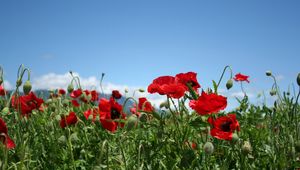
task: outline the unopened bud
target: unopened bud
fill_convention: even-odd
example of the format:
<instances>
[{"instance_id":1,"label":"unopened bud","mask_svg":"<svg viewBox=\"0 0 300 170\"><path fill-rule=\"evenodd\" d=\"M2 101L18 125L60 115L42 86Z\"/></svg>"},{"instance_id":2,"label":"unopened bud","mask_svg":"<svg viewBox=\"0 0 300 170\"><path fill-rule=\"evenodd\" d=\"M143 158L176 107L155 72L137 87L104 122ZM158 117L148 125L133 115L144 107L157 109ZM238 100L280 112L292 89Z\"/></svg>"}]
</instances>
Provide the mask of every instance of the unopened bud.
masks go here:
<instances>
[{"instance_id":1,"label":"unopened bud","mask_svg":"<svg viewBox=\"0 0 300 170\"><path fill-rule=\"evenodd\" d=\"M270 92L271 97L272 96L276 95L276 90L272 89Z\"/></svg>"},{"instance_id":2,"label":"unopened bud","mask_svg":"<svg viewBox=\"0 0 300 170\"><path fill-rule=\"evenodd\" d=\"M232 142L234 143L238 141L239 139L238 135L235 133L233 133L232 138Z\"/></svg>"},{"instance_id":3,"label":"unopened bud","mask_svg":"<svg viewBox=\"0 0 300 170\"><path fill-rule=\"evenodd\" d=\"M71 84L69 84L67 89L68 91L68 93L72 93L74 89L74 86Z\"/></svg>"},{"instance_id":4,"label":"unopened bud","mask_svg":"<svg viewBox=\"0 0 300 170\"><path fill-rule=\"evenodd\" d=\"M24 95L25 93L26 95L29 94L30 90L31 92L32 86L29 80L28 80L24 83L23 88Z\"/></svg>"},{"instance_id":5,"label":"unopened bud","mask_svg":"<svg viewBox=\"0 0 300 170\"><path fill-rule=\"evenodd\" d=\"M214 147L212 143L211 142L207 142L205 143L203 148L205 153L208 154L212 154L214 151Z\"/></svg>"},{"instance_id":6,"label":"unopened bud","mask_svg":"<svg viewBox=\"0 0 300 170\"><path fill-rule=\"evenodd\" d=\"M137 116L133 114L134 115L129 116L129 118L127 120L127 130L131 130L134 126L135 127L138 121Z\"/></svg>"},{"instance_id":7,"label":"unopened bud","mask_svg":"<svg viewBox=\"0 0 300 170\"><path fill-rule=\"evenodd\" d=\"M145 92L145 90L141 88L140 87L139 92L141 92L141 93Z\"/></svg>"},{"instance_id":8,"label":"unopened bud","mask_svg":"<svg viewBox=\"0 0 300 170\"><path fill-rule=\"evenodd\" d=\"M166 102L162 102L159 107L161 108L165 107L167 110L169 107L168 101L164 101Z\"/></svg>"},{"instance_id":9,"label":"unopened bud","mask_svg":"<svg viewBox=\"0 0 300 170\"><path fill-rule=\"evenodd\" d=\"M228 90L231 88L232 88L233 84L233 83L232 79L229 79L226 84L227 91Z\"/></svg>"},{"instance_id":10,"label":"unopened bud","mask_svg":"<svg viewBox=\"0 0 300 170\"><path fill-rule=\"evenodd\" d=\"M266 71L266 76L271 76L272 74L272 72L270 71Z\"/></svg>"},{"instance_id":11,"label":"unopened bud","mask_svg":"<svg viewBox=\"0 0 300 170\"><path fill-rule=\"evenodd\" d=\"M16 87L20 87L22 84L22 80L19 78L16 82Z\"/></svg>"},{"instance_id":12,"label":"unopened bud","mask_svg":"<svg viewBox=\"0 0 300 170\"><path fill-rule=\"evenodd\" d=\"M0 86L3 82L3 79L4 78L0 77Z\"/></svg>"},{"instance_id":13,"label":"unopened bud","mask_svg":"<svg viewBox=\"0 0 300 170\"><path fill-rule=\"evenodd\" d=\"M146 113L142 112L140 115L139 120L142 122L146 122L147 121L147 117L148 117Z\"/></svg>"},{"instance_id":14,"label":"unopened bud","mask_svg":"<svg viewBox=\"0 0 300 170\"><path fill-rule=\"evenodd\" d=\"M252 149L251 145L249 141L245 141L242 147L242 151L246 154L250 153L252 150Z\"/></svg>"}]
</instances>

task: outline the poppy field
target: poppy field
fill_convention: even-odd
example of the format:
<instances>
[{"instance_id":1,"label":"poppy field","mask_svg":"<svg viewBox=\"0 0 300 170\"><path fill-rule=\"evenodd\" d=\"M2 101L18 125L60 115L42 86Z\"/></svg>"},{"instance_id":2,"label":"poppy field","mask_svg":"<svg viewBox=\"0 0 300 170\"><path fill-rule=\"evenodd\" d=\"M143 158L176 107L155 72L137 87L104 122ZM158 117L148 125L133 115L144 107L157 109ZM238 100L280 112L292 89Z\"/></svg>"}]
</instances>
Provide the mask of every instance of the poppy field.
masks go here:
<instances>
[{"instance_id":1,"label":"poppy field","mask_svg":"<svg viewBox=\"0 0 300 170\"><path fill-rule=\"evenodd\" d=\"M9 91L5 89L4 82L3 69L0 70L0 169L137 169L267 169L300 169L300 139L299 106L298 101L300 93L300 72L295 79L295 92L281 91L273 74L269 70L265 73L270 79L270 90L268 95L276 96L276 100L271 106L251 104L244 88L251 80L249 76L238 72L234 73L230 67L226 66L217 81L212 81L211 87L202 87L200 79L195 72L187 72L174 75L163 75L159 77L154 77L146 89L137 89L137 93L157 94L165 97L166 101L155 107L146 97L135 98L121 91L115 90L103 97L102 91L81 88L80 79L71 72L72 80L65 89L49 89L49 94L37 94L32 88L29 69L21 65L18 70L15 89ZM226 97L219 93L221 87L229 90L234 86L240 86L245 97L238 99L239 107L229 112L224 110L229 104ZM99 85L102 90L103 73ZM225 75L229 74L231 78L224 80Z\"/></svg>"}]
</instances>

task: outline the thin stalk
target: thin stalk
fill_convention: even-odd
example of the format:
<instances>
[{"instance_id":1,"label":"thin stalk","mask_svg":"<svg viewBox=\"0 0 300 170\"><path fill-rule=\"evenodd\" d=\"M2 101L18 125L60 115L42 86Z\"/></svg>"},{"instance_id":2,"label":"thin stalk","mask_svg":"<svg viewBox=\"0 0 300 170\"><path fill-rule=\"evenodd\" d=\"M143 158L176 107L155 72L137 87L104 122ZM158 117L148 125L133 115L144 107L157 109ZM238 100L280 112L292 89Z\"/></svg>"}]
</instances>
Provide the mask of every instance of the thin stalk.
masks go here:
<instances>
[{"instance_id":1,"label":"thin stalk","mask_svg":"<svg viewBox=\"0 0 300 170\"><path fill-rule=\"evenodd\" d=\"M218 88L221 82L221 80L222 80L224 75L227 68L230 69L230 73L231 73L230 79L232 79L232 71L231 67L227 65L228 66L224 66L226 67L224 68L220 78L217 84L217 88Z\"/></svg>"}]
</instances>

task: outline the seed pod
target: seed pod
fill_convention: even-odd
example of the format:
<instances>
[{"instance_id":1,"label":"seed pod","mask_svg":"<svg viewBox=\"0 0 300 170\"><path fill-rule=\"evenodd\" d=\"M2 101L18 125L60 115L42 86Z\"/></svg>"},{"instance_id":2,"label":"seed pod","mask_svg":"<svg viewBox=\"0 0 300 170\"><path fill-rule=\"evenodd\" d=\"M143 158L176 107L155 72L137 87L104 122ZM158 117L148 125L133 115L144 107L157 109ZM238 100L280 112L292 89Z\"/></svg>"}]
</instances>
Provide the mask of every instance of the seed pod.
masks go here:
<instances>
[{"instance_id":1,"label":"seed pod","mask_svg":"<svg viewBox=\"0 0 300 170\"><path fill-rule=\"evenodd\" d=\"M205 153L210 155L211 154L214 152L214 147L212 143L210 142L206 142L203 148Z\"/></svg>"},{"instance_id":2,"label":"seed pod","mask_svg":"<svg viewBox=\"0 0 300 170\"><path fill-rule=\"evenodd\" d=\"M31 92L32 86L29 80L27 80L23 86L23 91L26 95L29 94L30 90Z\"/></svg>"},{"instance_id":3,"label":"seed pod","mask_svg":"<svg viewBox=\"0 0 300 170\"><path fill-rule=\"evenodd\" d=\"M232 79L229 79L226 84L227 91L228 90L231 88L232 88L233 84L233 83Z\"/></svg>"}]
</instances>

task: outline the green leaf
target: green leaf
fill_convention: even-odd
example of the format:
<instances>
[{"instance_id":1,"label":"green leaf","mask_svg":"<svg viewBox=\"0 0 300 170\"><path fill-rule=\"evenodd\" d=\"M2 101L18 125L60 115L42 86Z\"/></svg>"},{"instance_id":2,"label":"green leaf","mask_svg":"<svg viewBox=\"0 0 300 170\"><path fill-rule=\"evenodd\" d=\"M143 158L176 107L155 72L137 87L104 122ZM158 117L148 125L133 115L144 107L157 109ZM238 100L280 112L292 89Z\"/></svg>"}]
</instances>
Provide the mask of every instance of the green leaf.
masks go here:
<instances>
[{"instance_id":1,"label":"green leaf","mask_svg":"<svg viewBox=\"0 0 300 170\"><path fill-rule=\"evenodd\" d=\"M217 87L218 89L217 83L213 80L212 79L214 91L217 95Z\"/></svg>"}]
</instances>

